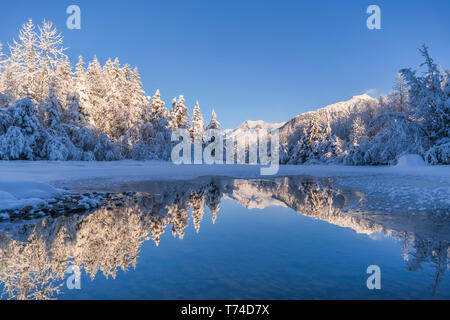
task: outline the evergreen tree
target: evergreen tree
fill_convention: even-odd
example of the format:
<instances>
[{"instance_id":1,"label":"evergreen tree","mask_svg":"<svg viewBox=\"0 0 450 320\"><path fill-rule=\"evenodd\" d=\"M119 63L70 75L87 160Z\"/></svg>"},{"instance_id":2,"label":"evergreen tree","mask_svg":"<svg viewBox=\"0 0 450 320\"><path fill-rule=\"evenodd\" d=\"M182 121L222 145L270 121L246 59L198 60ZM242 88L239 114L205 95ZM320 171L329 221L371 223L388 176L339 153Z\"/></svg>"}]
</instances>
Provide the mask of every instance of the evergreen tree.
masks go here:
<instances>
[{"instance_id":1,"label":"evergreen tree","mask_svg":"<svg viewBox=\"0 0 450 320\"><path fill-rule=\"evenodd\" d=\"M362 142L366 135L366 130L365 125L362 120L360 116L358 116L354 118L352 125L352 131L350 135L350 141L352 146L357 146Z\"/></svg>"},{"instance_id":2,"label":"evergreen tree","mask_svg":"<svg viewBox=\"0 0 450 320\"><path fill-rule=\"evenodd\" d=\"M312 148L315 142L317 142L321 137L322 133L322 129L317 120L317 119L316 115L314 115L311 120L310 125L308 131L308 145Z\"/></svg>"},{"instance_id":3,"label":"evergreen tree","mask_svg":"<svg viewBox=\"0 0 450 320\"><path fill-rule=\"evenodd\" d=\"M84 123L89 117L89 98L87 90L87 77L86 72L84 68L84 64L83 57L80 55L77 62L75 71L74 75L75 77L74 82L76 98L78 103L78 114L80 122Z\"/></svg>"},{"instance_id":4,"label":"evergreen tree","mask_svg":"<svg viewBox=\"0 0 450 320\"><path fill-rule=\"evenodd\" d=\"M187 107L184 104L184 96L180 95L178 99L173 101L173 107L171 111L171 118L170 125L171 129L190 129L189 120L190 115L189 115Z\"/></svg>"},{"instance_id":5,"label":"evergreen tree","mask_svg":"<svg viewBox=\"0 0 450 320\"><path fill-rule=\"evenodd\" d=\"M211 120L208 126L207 125L207 130L214 129L216 130L220 130L220 124L217 120L216 118L216 114L213 108L211 115Z\"/></svg>"},{"instance_id":6,"label":"evergreen tree","mask_svg":"<svg viewBox=\"0 0 450 320\"><path fill-rule=\"evenodd\" d=\"M165 104L161 99L160 91L158 90L157 89L152 99L151 106L150 105L151 115L151 121L154 122L167 121L168 115L169 115L168 111L165 107ZM161 126L166 128L166 125Z\"/></svg>"},{"instance_id":7,"label":"evergreen tree","mask_svg":"<svg viewBox=\"0 0 450 320\"><path fill-rule=\"evenodd\" d=\"M302 164L304 163L310 158L311 154L311 148L309 135L306 129L304 129L303 134L300 138L296 145L293 146L288 152L288 157L285 162L289 164Z\"/></svg>"},{"instance_id":8,"label":"evergreen tree","mask_svg":"<svg viewBox=\"0 0 450 320\"><path fill-rule=\"evenodd\" d=\"M86 119L92 126L98 128L104 132L110 128L106 121L105 117L106 105L105 98L107 94L107 90L105 80L103 76L101 66L97 58L95 56L94 59L88 66L86 77L86 84L87 94L89 98L88 106L86 112L88 115L88 119Z\"/></svg>"},{"instance_id":9,"label":"evergreen tree","mask_svg":"<svg viewBox=\"0 0 450 320\"><path fill-rule=\"evenodd\" d=\"M205 128L204 125L204 120L202 114L201 114L199 105L198 101L197 101L193 111L192 132L192 138L194 141L197 140L202 141L204 133Z\"/></svg>"}]
</instances>

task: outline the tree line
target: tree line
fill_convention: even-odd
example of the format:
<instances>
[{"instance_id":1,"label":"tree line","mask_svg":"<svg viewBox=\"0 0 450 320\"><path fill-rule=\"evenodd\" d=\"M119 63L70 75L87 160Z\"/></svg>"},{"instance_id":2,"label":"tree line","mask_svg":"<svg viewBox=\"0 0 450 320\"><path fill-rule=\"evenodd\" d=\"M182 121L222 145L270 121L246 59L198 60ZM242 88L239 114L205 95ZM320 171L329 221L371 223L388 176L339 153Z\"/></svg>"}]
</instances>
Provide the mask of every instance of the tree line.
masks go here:
<instances>
[{"instance_id":1,"label":"tree line","mask_svg":"<svg viewBox=\"0 0 450 320\"><path fill-rule=\"evenodd\" d=\"M171 131L178 128L188 129L191 133L202 134L205 126L198 102L194 108L192 125L188 109L185 105L183 95L173 99L171 111L167 109L158 89L151 98L147 96L142 86L138 69L120 64L118 59L110 59L102 66L95 56L92 62L85 63L81 55L74 69L65 53L62 35L58 32L51 22L45 21L37 29L30 19L21 29L18 37L9 47L10 54L4 54L0 43L0 160L116 160L125 158L169 160L172 146ZM213 111L210 127L218 129L220 125Z\"/></svg>"}]
</instances>

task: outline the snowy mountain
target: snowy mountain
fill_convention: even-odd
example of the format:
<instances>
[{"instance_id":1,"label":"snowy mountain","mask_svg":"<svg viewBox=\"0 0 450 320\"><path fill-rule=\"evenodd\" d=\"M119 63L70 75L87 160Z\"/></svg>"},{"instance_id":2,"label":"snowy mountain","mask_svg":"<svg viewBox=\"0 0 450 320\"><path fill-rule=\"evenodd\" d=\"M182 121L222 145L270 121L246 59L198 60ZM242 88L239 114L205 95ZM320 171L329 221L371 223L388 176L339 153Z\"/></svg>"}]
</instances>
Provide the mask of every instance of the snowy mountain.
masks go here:
<instances>
[{"instance_id":1,"label":"snowy mountain","mask_svg":"<svg viewBox=\"0 0 450 320\"><path fill-rule=\"evenodd\" d=\"M280 129L280 142L284 145L288 143L296 144L304 129L308 127L313 117L316 116L318 123L324 127L329 123L333 134L344 140L348 138L351 132L352 124L353 120L358 116L366 120L365 118L371 118L376 111L378 104L378 100L366 94L354 96L348 100L329 105L314 111L304 113L297 116L283 125Z\"/></svg>"},{"instance_id":2,"label":"snowy mountain","mask_svg":"<svg viewBox=\"0 0 450 320\"><path fill-rule=\"evenodd\" d=\"M232 138L234 138L246 132L251 131L251 132L255 130L265 130L270 132L271 130L278 129L285 125L285 122L281 123L271 123L260 120L254 121L248 120L246 121L236 128L231 130L226 130L225 129L224 134L226 134L227 139Z\"/></svg>"}]
</instances>

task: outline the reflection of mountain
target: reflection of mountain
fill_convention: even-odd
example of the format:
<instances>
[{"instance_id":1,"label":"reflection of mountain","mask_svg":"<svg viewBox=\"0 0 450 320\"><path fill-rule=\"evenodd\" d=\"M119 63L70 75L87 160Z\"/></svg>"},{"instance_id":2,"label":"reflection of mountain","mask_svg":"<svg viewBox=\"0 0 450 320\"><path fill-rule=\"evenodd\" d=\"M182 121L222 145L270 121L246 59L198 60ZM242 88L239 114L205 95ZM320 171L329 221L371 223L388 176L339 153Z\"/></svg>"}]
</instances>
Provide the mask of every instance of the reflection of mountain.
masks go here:
<instances>
[{"instance_id":1,"label":"reflection of mountain","mask_svg":"<svg viewBox=\"0 0 450 320\"><path fill-rule=\"evenodd\" d=\"M273 205L289 207L302 214L308 216L331 223L338 226L351 228L359 233L370 234L376 232L381 231L381 227L369 221L362 219L358 216L354 216L344 212L344 208L358 203L360 194L357 192L346 192L339 190L333 189L333 182L328 180L319 180L292 178L280 178L271 180L233 180L232 187L224 191L227 195L249 209L253 208L257 208L261 209L267 206Z\"/></svg>"},{"instance_id":2,"label":"reflection of mountain","mask_svg":"<svg viewBox=\"0 0 450 320\"><path fill-rule=\"evenodd\" d=\"M69 263L81 267L93 280L99 271L106 277L115 276L118 269L126 270L136 266L138 254L143 241L151 239L158 245L162 235L170 224L173 236L182 239L190 218L198 233L207 206L211 212L214 222L220 209L220 202L223 197L230 198L250 209L271 206L289 207L304 215L367 234L378 232L393 236L401 242L409 270L417 270L425 263L433 265L436 269L433 290L448 267L450 259L449 218L429 215L405 216L400 213L387 216L359 207L364 195L358 192L335 189L332 179L318 180L296 177L259 180L235 180L227 178L204 178L187 182L152 182L133 185L119 186L111 191L135 190L136 195L125 197L122 206L102 208L90 214L54 217L27 224L13 224L3 225L0 231L0 281L3 285L4 297L19 299L46 299L57 295ZM424 225L424 219L429 223Z\"/></svg>"}]
</instances>

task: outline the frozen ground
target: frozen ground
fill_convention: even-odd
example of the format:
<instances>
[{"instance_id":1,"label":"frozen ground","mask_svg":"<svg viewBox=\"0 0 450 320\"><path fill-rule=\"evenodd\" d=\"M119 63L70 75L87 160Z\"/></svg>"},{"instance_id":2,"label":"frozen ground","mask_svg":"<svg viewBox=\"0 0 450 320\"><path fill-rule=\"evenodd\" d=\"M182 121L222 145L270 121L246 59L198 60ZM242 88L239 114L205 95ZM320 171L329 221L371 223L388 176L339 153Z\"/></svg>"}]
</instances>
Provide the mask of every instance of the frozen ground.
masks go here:
<instances>
[{"instance_id":1,"label":"frozen ground","mask_svg":"<svg viewBox=\"0 0 450 320\"><path fill-rule=\"evenodd\" d=\"M32 162L24 161L0 162L0 210L18 208L52 198L66 190L82 191L87 190L100 190L114 184L154 180L186 180L204 176L223 176L235 178L269 178L273 176L260 176L260 166L238 165L182 165L178 166L167 162L149 162L129 161L107 162L52 162L48 161ZM392 202L392 206L405 205L405 201L410 202L410 206L416 208L428 208L435 204L442 206L450 207L450 166L423 166L407 159L398 166L387 167L315 166L281 166L277 176L302 175L316 177L336 177L341 185L350 189L356 189L380 199Z\"/></svg>"}]
</instances>

